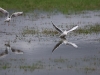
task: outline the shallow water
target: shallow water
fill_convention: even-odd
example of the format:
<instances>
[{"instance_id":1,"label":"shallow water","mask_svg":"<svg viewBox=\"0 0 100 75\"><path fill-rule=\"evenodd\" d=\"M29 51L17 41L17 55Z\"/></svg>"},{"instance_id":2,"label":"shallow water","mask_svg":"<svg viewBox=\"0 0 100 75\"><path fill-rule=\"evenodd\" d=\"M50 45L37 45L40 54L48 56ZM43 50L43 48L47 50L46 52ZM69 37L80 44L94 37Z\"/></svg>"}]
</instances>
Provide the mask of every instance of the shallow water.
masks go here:
<instances>
[{"instance_id":1,"label":"shallow water","mask_svg":"<svg viewBox=\"0 0 100 75\"><path fill-rule=\"evenodd\" d=\"M44 29L51 29L55 30L52 25L51 22L51 20L54 24L63 29L69 29L76 25L79 25L79 27L83 27L89 25L93 25L100 24L100 11L85 11L81 13L75 13L67 15L65 15L59 12L57 13L54 12L50 13L37 11L33 11L35 12L27 13L23 16L18 16L20 17L13 18L9 25L4 23L4 16L0 17L0 51L1 53L5 51L5 46L3 45L9 41L10 41L10 43L11 47L19 49L23 51L25 53L23 54L16 54L10 50L9 49L8 55L7 53L5 57L0 57L0 74L5 75L19 75L17 74L24 75L34 75L32 74L42 75L40 74L47 75L51 74L53 75L57 74L59 75L63 74L64 75L68 74L73 75L86 75L84 74L92 75L97 74L95 75L100 75L100 71L99 73L100 67L100 45L99 47L100 41L100 34L94 34L96 33L90 34L86 34L88 35L82 34L77 34L73 32L67 36L67 40L74 43L79 47L77 48L72 47L74 46L62 44L52 53L52 50L57 43L58 43L60 39L59 36L58 38L59 34L52 36L44 34L32 34L22 35L23 29L28 28L38 29L40 32ZM32 65L34 64L35 66Z\"/></svg>"}]
</instances>

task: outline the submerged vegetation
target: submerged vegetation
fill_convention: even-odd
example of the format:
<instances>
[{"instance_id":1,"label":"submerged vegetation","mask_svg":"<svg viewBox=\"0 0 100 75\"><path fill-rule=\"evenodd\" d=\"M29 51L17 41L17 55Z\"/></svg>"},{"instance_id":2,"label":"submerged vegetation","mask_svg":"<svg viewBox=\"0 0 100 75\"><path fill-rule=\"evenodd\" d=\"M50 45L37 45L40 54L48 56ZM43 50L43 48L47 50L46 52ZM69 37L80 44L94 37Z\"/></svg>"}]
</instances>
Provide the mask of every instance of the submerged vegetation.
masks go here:
<instances>
[{"instance_id":1,"label":"submerged vegetation","mask_svg":"<svg viewBox=\"0 0 100 75\"><path fill-rule=\"evenodd\" d=\"M98 24L94 25L88 25L83 28L78 28L80 29L76 30L76 33L81 34L87 34L96 33L96 34L100 32L100 25Z\"/></svg>"},{"instance_id":2,"label":"submerged vegetation","mask_svg":"<svg viewBox=\"0 0 100 75\"><path fill-rule=\"evenodd\" d=\"M19 66L20 68L21 69L33 71L37 69L43 69L43 64L41 63L34 63L31 65L23 65Z\"/></svg>"},{"instance_id":3,"label":"submerged vegetation","mask_svg":"<svg viewBox=\"0 0 100 75\"><path fill-rule=\"evenodd\" d=\"M30 34L32 35L41 34L53 36L58 34L58 32L57 31L52 29L49 29L45 28L47 29L42 29L42 31L37 30L39 29L33 29L29 28L25 29L27 28L23 29L22 33L23 35Z\"/></svg>"},{"instance_id":4,"label":"submerged vegetation","mask_svg":"<svg viewBox=\"0 0 100 75\"><path fill-rule=\"evenodd\" d=\"M57 9L56 10L63 12L74 11L89 10L99 10L100 8L100 0L0 0L0 7L2 7L9 10L9 9L12 10L12 9L28 11L32 10L32 11L36 9L47 11L49 10L49 11Z\"/></svg>"},{"instance_id":5,"label":"submerged vegetation","mask_svg":"<svg viewBox=\"0 0 100 75\"><path fill-rule=\"evenodd\" d=\"M51 28L52 29L48 28L49 29L45 28L47 29L43 29L40 31L37 29L33 29L29 28L27 29L23 29L22 34L24 35L29 34L33 35L40 34L51 36L55 36L55 35L59 34L57 31ZM80 27L74 31L74 33L79 34L90 34L94 33L98 34L100 31L100 25L98 24L94 25L88 25L84 27L80 28L82 27Z\"/></svg>"},{"instance_id":6,"label":"submerged vegetation","mask_svg":"<svg viewBox=\"0 0 100 75\"><path fill-rule=\"evenodd\" d=\"M16 63L17 61L20 63L16 64L13 64L13 62L9 62L9 61L2 63L2 60L0 63L0 70L3 70L1 69L5 70L9 69L9 71L13 69L19 70L18 69L26 71L42 70L46 69L47 70L51 70L57 68L55 69L60 69L64 70L62 69L71 70L73 69L77 71L77 70L80 71L85 71L86 73L90 73L96 71L100 69L99 66L100 68L100 58L98 56L86 57L88 56L85 57L73 59L67 58L63 58L59 57L61 58L56 58L54 59L50 58L46 61L42 60L36 61L30 64L31 63L27 63L24 61L27 61L22 59L22 60L17 60L16 58ZM15 60L11 60L14 61L15 63ZM22 62L23 61L23 64ZM7 63L8 62L10 63Z\"/></svg>"},{"instance_id":7,"label":"submerged vegetation","mask_svg":"<svg viewBox=\"0 0 100 75\"><path fill-rule=\"evenodd\" d=\"M22 35L30 34L34 35L32 34L35 34L39 33L38 30L37 30L33 28L32 29L28 28L24 28L22 32Z\"/></svg>"},{"instance_id":8,"label":"submerged vegetation","mask_svg":"<svg viewBox=\"0 0 100 75\"><path fill-rule=\"evenodd\" d=\"M58 32L52 29L46 29L42 30L42 33L48 35L52 35L53 36L57 34L58 34Z\"/></svg>"}]
</instances>

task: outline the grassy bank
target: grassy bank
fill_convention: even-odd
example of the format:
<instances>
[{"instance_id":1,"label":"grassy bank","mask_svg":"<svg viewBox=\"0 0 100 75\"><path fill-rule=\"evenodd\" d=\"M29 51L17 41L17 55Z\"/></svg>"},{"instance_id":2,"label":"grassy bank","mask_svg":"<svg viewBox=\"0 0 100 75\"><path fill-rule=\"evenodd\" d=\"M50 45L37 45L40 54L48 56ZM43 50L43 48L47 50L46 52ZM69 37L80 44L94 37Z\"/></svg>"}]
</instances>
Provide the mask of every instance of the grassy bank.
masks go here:
<instances>
[{"instance_id":1,"label":"grassy bank","mask_svg":"<svg viewBox=\"0 0 100 75\"><path fill-rule=\"evenodd\" d=\"M69 11L74 11L89 10L99 10L100 8L100 0L0 0L0 7L2 7L6 9L12 9L21 10L28 11L36 9L48 11L51 11L57 9L57 10L65 13Z\"/></svg>"}]
</instances>

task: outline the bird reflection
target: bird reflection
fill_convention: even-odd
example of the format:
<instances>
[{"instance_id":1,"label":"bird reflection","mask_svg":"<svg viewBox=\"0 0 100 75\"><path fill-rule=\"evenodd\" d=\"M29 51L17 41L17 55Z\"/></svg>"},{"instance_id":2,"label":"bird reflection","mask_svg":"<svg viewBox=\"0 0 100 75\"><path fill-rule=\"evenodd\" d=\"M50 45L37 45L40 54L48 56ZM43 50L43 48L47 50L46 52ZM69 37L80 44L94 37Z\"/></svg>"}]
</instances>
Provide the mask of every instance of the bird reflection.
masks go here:
<instances>
[{"instance_id":1,"label":"bird reflection","mask_svg":"<svg viewBox=\"0 0 100 75\"><path fill-rule=\"evenodd\" d=\"M25 53L21 50L11 47L10 44L5 44L7 50L11 50L13 53L18 54L22 54Z\"/></svg>"},{"instance_id":2,"label":"bird reflection","mask_svg":"<svg viewBox=\"0 0 100 75\"><path fill-rule=\"evenodd\" d=\"M76 48L78 47L76 44L68 41L67 40L66 38L61 38L61 39L54 47L52 51L53 53L55 49L56 50L61 44L70 45L71 45Z\"/></svg>"},{"instance_id":3,"label":"bird reflection","mask_svg":"<svg viewBox=\"0 0 100 75\"><path fill-rule=\"evenodd\" d=\"M11 48L12 52L14 52L16 54L23 54L24 52L18 49Z\"/></svg>"},{"instance_id":4,"label":"bird reflection","mask_svg":"<svg viewBox=\"0 0 100 75\"><path fill-rule=\"evenodd\" d=\"M0 53L0 58L1 58L5 57L8 53L8 49L6 48L4 52Z\"/></svg>"}]
</instances>

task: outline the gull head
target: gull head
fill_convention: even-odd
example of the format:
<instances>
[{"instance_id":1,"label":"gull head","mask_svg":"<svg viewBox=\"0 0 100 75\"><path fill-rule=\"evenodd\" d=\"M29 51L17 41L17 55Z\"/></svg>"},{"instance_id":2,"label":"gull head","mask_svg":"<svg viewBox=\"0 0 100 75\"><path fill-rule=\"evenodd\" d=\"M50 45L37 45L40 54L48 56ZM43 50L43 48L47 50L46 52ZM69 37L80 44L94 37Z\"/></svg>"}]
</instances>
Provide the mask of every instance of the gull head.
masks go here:
<instances>
[{"instance_id":1,"label":"gull head","mask_svg":"<svg viewBox=\"0 0 100 75\"><path fill-rule=\"evenodd\" d=\"M5 44L7 50L11 49L10 48L10 44Z\"/></svg>"}]
</instances>

